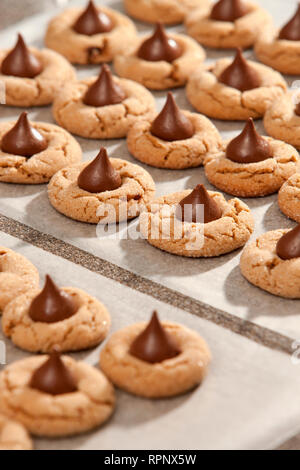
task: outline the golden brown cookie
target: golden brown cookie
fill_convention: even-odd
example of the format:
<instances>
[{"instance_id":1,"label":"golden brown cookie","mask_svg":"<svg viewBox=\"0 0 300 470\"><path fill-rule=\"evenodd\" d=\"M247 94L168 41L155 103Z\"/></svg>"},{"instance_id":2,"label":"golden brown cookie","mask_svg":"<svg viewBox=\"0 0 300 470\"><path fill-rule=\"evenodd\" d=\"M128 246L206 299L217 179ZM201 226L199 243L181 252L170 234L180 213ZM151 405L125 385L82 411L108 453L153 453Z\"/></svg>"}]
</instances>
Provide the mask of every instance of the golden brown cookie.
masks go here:
<instances>
[{"instance_id":1,"label":"golden brown cookie","mask_svg":"<svg viewBox=\"0 0 300 470\"><path fill-rule=\"evenodd\" d=\"M300 73L299 57L300 53L300 41L292 41L278 38L279 29L270 24L261 30L259 35L257 36L257 40L255 44L255 53L258 59L263 63L284 74L295 75L299 75Z\"/></svg>"},{"instance_id":2,"label":"golden brown cookie","mask_svg":"<svg viewBox=\"0 0 300 470\"><path fill-rule=\"evenodd\" d=\"M135 43L136 37L136 29L133 23L129 18L113 9L101 6L101 11L105 13L113 23L113 30L97 34L89 35L79 34L72 28L78 18L83 12L83 8L77 7L67 9L51 20L46 33L45 44L51 49L53 49L67 58L71 63L80 64L97 64L112 61L116 54L124 53Z\"/></svg>"},{"instance_id":3,"label":"golden brown cookie","mask_svg":"<svg viewBox=\"0 0 300 470\"><path fill-rule=\"evenodd\" d=\"M255 242L248 244L243 251L240 262L241 272L248 281L258 287L275 295L287 298L300 298L300 258L296 258L288 260L284 260L279 257L276 252L276 246L279 239L289 230L274 230L266 233L257 238Z\"/></svg>"},{"instance_id":4,"label":"golden brown cookie","mask_svg":"<svg viewBox=\"0 0 300 470\"><path fill-rule=\"evenodd\" d=\"M122 55L117 55L114 61L114 67L117 74L121 77L134 80L142 84L147 88L155 90L163 90L183 86L187 82L188 78L194 70L196 64L201 65L205 58L205 51L193 39L181 34L170 34L169 36L174 39L183 48L183 54L172 62L168 62L164 60L156 61L149 61L138 57L137 53L141 45L145 40L145 38L137 38L133 47Z\"/></svg>"},{"instance_id":5,"label":"golden brown cookie","mask_svg":"<svg viewBox=\"0 0 300 470\"><path fill-rule=\"evenodd\" d=\"M153 96L144 87L133 81L114 77L115 82L124 90L126 97L123 102L117 104L98 107L88 106L83 102L83 98L88 89L95 81L95 77L87 79L73 82L65 85L55 99L53 107L53 115L58 124L74 134L87 138L100 139L122 138L126 136L129 129L132 124L140 119L145 119L150 118L154 115L155 109L155 104Z\"/></svg>"},{"instance_id":6,"label":"golden brown cookie","mask_svg":"<svg viewBox=\"0 0 300 470\"><path fill-rule=\"evenodd\" d=\"M180 352L177 356L158 363L150 363L137 358L131 354L129 350L133 341L146 327L146 323L140 323L129 326L113 334L101 352L100 359L100 367L113 383L120 388L137 395L149 398L159 398L175 396L186 392L201 383L205 376L211 359L211 354L205 341L195 332L179 324L168 322L163 322L163 327L175 342Z\"/></svg>"},{"instance_id":7,"label":"golden brown cookie","mask_svg":"<svg viewBox=\"0 0 300 470\"><path fill-rule=\"evenodd\" d=\"M76 74L73 68L66 59L59 54L49 49L42 49L30 48L30 50L39 60L43 67L42 72L34 78L27 78L5 75L0 72L0 81L5 85L5 96L6 100L5 104L9 106L28 107L48 105L52 103L57 93L65 83L75 80ZM0 69L4 58L8 55L9 50L0 50Z\"/></svg>"},{"instance_id":8,"label":"golden brown cookie","mask_svg":"<svg viewBox=\"0 0 300 470\"><path fill-rule=\"evenodd\" d=\"M8 419L4 415L0 415L0 451L12 451L23 450L21 451L29 450L33 450L33 444L28 433L24 427L19 423L15 421Z\"/></svg>"},{"instance_id":9,"label":"golden brown cookie","mask_svg":"<svg viewBox=\"0 0 300 470\"><path fill-rule=\"evenodd\" d=\"M157 199L149 204L146 211L141 214L140 219L140 229L143 236L150 244L160 249L176 255L190 257L212 257L231 252L245 244L248 240L253 231L254 225L254 221L250 210L247 205L238 199L232 199L227 202L222 194L215 192L209 192L209 194L221 209L221 218L208 223L181 222L175 215L176 208L180 201L191 194L191 190L174 193Z\"/></svg>"},{"instance_id":10,"label":"golden brown cookie","mask_svg":"<svg viewBox=\"0 0 300 470\"><path fill-rule=\"evenodd\" d=\"M80 147L76 140L67 132L61 128L55 125L41 122L31 122L32 127L37 130L47 140L47 148L29 158L23 156L13 155L1 150L1 142L5 134L11 130L16 123L14 122L0 122L0 181L8 183L35 184L47 183L56 172L67 165L80 162L82 158L82 152Z\"/></svg>"},{"instance_id":11,"label":"golden brown cookie","mask_svg":"<svg viewBox=\"0 0 300 470\"><path fill-rule=\"evenodd\" d=\"M13 300L3 311L2 324L3 333L12 340L15 345L23 349L34 353L41 352L46 353L51 351L57 344L62 352L75 351L91 348L103 341L107 335L110 327L110 316L105 306L96 299L80 289L74 288L65 288L62 290L70 295L76 306L77 310L75 314L69 318L53 323L49 323L32 320L29 314L29 309L33 299L41 292L38 289L29 291Z\"/></svg>"},{"instance_id":12,"label":"golden brown cookie","mask_svg":"<svg viewBox=\"0 0 300 470\"><path fill-rule=\"evenodd\" d=\"M3 311L7 304L17 296L22 294L29 290L38 288L39 284L39 273L33 264L22 255L4 247L0 247L0 311Z\"/></svg>"},{"instance_id":13,"label":"golden brown cookie","mask_svg":"<svg viewBox=\"0 0 300 470\"><path fill-rule=\"evenodd\" d=\"M202 165L207 154L218 152L221 146L221 138L219 133L215 126L205 117L199 114L183 111L184 115L192 122L195 132L191 138L181 140L167 141L157 137L151 133L152 120L146 120L138 122L130 129L127 138L128 149L133 156L140 161L149 165L160 168L176 169L180 169L196 167Z\"/></svg>"},{"instance_id":14,"label":"golden brown cookie","mask_svg":"<svg viewBox=\"0 0 300 470\"><path fill-rule=\"evenodd\" d=\"M298 173L291 176L283 185L280 190L278 194L278 203L281 210L286 216L300 223L300 174Z\"/></svg>"},{"instance_id":15,"label":"golden brown cookie","mask_svg":"<svg viewBox=\"0 0 300 470\"><path fill-rule=\"evenodd\" d=\"M47 356L34 356L13 363L6 367L0 374L0 410L7 416L20 422L34 435L54 437L79 434L90 430L99 426L109 418L113 411L115 402L114 391L112 386L101 372L84 362L78 362L69 357L63 357L63 362L76 380L76 391L53 396L31 387L30 383L34 372L47 361Z\"/></svg>"},{"instance_id":16,"label":"golden brown cookie","mask_svg":"<svg viewBox=\"0 0 300 470\"><path fill-rule=\"evenodd\" d=\"M295 148L281 141L266 137L265 138L271 147L272 157L259 162L247 163L238 163L226 157L226 148L229 142L224 142L222 151L214 155L209 156L205 161L205 173L209 182L226 193L241 197L254 197L263 196L277 192L285 181L296 172L300 170L300 161L298 153Z\"/></svg>"},{"instance_id":17,"label":"golden brown cookie","mask_svg":"<svg viewBox=\"0 0 300 470\"><path fill-rule=\"evenodd\" d=\"M185 16L190 10L200 6L210 4L210 0L136 0L124 0L124 7L129 15L138 20L149 23L154 23L161 22L165 24L177 24L182 22Z\"/></svg>"},{"instance_id":18,"label":"golden brown cookie","mask_svg":"<svg viewBox=\"0 0 300 470\"><path fill-rule=\"evenodd\" d=\"M193 11L188 13L185 22L188 34L198 41L202 45L210 47L223 49L240 47L245 48L251 47L265 28L268 23L272 23L272 19L268 13L256 3L250 1L245 2L248 9L248 13L234 21L220 21L210 18L213 4L205 4Z\"/></svg>"},{"instance_id":19,"label":"golden brown cookie","mask_svg":"<svg viewBox=\"0 0 300 470\"><path fill-rule=\"evenodd\" d=\"M70 218L84 222L97 224L98 223L106 224L120 222L137 217L143 207L154 197L155 191L155 185L153 180L149 173L139 166L120 159L114 158L110 160L113 166L120 174L122 182L121 186L115 190L98 193L91 193L80 188L77 181L79 176L82 171L91 162L87 162L67 167L55 174L51 180L48 187L48 193L50 201L55 209Z\"/></svg>"},{"instance_id":20,"label":"golden brown cookie","mask_svg":"<svg viewBox=\"0 0 300 470\"><path fill-rule=\"evenodd\" d=\"M264 117L264 126L269 135L275 138L291 144L299 150L300 148L300 117L295 113L297 101L297 97L293 93L289 93L280 97L268 108Z\"/></svg>"},{"instance_id":21,"label":"golden brown cookie","mask_svg":"<svg viewBox=\"0 0 300 470\"><path fill-rule=\"evenodd\" d=\"M218 79L222 73L230 64L233 60L225 58L217 61L212 67L207 70L200 68L196 70L189 80L186 89L188 99L193 106L200 112L212 118L227 120L245 120L251 117L255 119L260 118L266 111L275 99L284 95L287 88L285 81L280 74L265 66L255 62L247 61L253 67L260 77L261 85L255 89L244 91L222 84Z\"/></svg>"}]
</instances>

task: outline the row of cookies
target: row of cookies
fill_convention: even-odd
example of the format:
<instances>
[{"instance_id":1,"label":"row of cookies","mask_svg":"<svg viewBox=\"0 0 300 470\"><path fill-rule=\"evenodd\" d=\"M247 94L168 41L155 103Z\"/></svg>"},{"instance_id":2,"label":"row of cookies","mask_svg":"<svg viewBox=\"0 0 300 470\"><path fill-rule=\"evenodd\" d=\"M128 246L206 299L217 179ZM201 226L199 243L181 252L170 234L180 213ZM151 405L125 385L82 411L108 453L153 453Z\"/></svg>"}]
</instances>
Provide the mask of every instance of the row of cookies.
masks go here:
<instances>
[{"instance_id":1,"label":"row of cookies","mask_svg":"<svg viewBox=\"0 0 300 470\"><path fill-rule=\"evenodd\" d=\"M110 325L110 315L104 306L96 299L78 288L59 288L48 275L44 287L40 291L38 271L27 259L9 249L2 247L0 260L1 266L1 275L0 279L1 293L2 326L4 334L11 339L16 346L29 352L47 352L48 356L30 357L7 366L0 374L0 430L0 449L28 449L32 447L29 437L22 425L32 434L52 437L77 434L97 427L110 417L115 406L115 398L113 384L133 394L150 398L168 397L183 393L201 383L205 376L210 359L210 352L204 340L196 333L181 325L168 322L161 323L155 311L149 323L135 324L113 334L101 351L100 366L103 373L85 363L61 356L61 352L82 350L96 346L107 336Z\"/></svg>"},{"instance_id":2,"label":"row of cookies","mask_svg":"<svg viewBox=\"0 0 300 470\"><path fill-rule=\"evenodd\" d=\"M300 7L298 6L296 12L288 22L279 29L274 26L271 15L264 9L256 3L246 0L220 0L213 3L211 0L183 0L179 3L175 0L164 0L159 2L155 0L124 0L124 5L129 15L139 20L152 23L159 21L166 24L176 24L184 21L188 34L204 46L222 49L241 47L246 48L254 46L256 55L260 61L285 74L298 75L300 71L298 57L300 50L300 33L299 29Z\"/></svg>"},{"instance_id":3,"label":"row of cookies","mask_svg":"<svg viewBox=\"0 0 300 470\"><path fill-rule=\"evenodd\" d=\"M128 13L136 19L152 23L160 22L167 24L175 24L184 21L189 35L202 45L217 48L234 48L238 47L247 48L255 45L256 56L264 63L284 73L299 74L300 71L297 58L300 46L300 35L298 25L300 14L299 8L289 22L280 29L275 28L270 14L257 4L247 0L219 0L214 3L209 0L184 0L180 2L173 0L124 0L124 6ZM127 54L130 49L135 50L140 41L137 37L135 26L128 18L113 9L102 7L100 11L95 7L94 3L90 1L85 9L75 8L68 9L54 18L50 23L46 33L45 42L47 46L63 55L72 63L82 64L106 62L110 61L120 54ZM196 51L195 46L187 37L181 36L180 40L185 48L191 52ZM131 62L132 68L135 63Z\"/></svg>"}]
</instances>

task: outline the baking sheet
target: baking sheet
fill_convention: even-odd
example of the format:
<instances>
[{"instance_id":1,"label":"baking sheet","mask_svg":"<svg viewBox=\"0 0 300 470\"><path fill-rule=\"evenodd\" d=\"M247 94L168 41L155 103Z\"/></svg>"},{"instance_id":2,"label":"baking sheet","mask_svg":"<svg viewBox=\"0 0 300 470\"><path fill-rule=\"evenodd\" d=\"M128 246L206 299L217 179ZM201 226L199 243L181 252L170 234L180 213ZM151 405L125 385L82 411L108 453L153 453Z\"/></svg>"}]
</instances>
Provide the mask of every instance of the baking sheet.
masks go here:
<instances>
[{"instance_id":1,"label":"baking sheet","mask_svg":"<svg viewBox=\"0 0 300 470\"><path fill-rule=\"evenodd\" d=\"M39 269L42 283L46 273L51 273L60 285L80 287L103 302L112 314L112 332L131 323L147 320L153 309L157 309L161 318L181 323L199 332L210 345L213 359L208 376L200 388L181 397L165 400L149 400L134 397L124 392L117 391L117 407L112 419L102 428L82 436L65 439L35 439L37 449L102 449L106 450L121 449L233 449L241 450L252 449L271 449L297 433L300 429L299 391L300 381L299 366L294 365L288 355L270 350L207 321L167 305L72 263L0 232L0 244L19 252L28 257ZM101 346L93 350L71 356L97 366ZM9 340L5 340L7 346L7 363L17 360L29 355L14 347ZM4 340L1 332L0 339Z\"/></svg>"},{"instance_id":2,"label":"baking sheet","mask_svg":"<svg viewBox=\"0 0 300 470\"><path fill-rule=\"evenodd\" d=\"M264 292L248 283L241 275L239 269L240 250L227 255L212 259L186 259L162 252L150 246L143 240L114 240L97 238L96 227L70 220L54 210L48 201L45 184L34 187L11 185L0 183L0 210L2 214L11 217L39 230L64 240L100 257L196 299L258 324L295 338L300 338L300 323L298 316L300 301L281 299ZM140 164L152 174L157 186L157 196L187 188L192 188L198 183L205 183L209 189L214 189L206 180L203 168L174 171L156 169ZM256 227L253 237L266 231L281 228L292 227L293 223L280 213L277 203L277 194L269 197L243 200L252 208L255 217ZM42 33L45 29L47 21L54 14L50 11L46 14L37 16L14 26L0 33L1 47L11 46L18 31L22 31L26 38L32 44L42 46ZM106 141L78 139L83 148L85 161L95 157L101 145L108 147L110 156L119 157L137 163L128 153L125 140ZM290 16L297 2L293 0L286 2L279 0L261 0L259 3L273 12L276 23L281 24ZM234 137L243 126L240 122L226 123L219 121L214 121L224 138ZM31 110L30 119L52 122L51 107ZM0 120L15 119L22 110L1 106L0 111ZM182 108L192 109L186 99L184 89L174 91L177 100ZM78 67L78 77L98 73L98 67ZM165 92L156 92L157 110L161 109L165 99ZM122 10L121 1L106 0L102 3ZM208 51L209 61L228 52ZM150 30L147 26L139 24L139 31ZM184 31L183 25L171 29L178 31ZM258 127L263 132L262 122L258 121ZM297 77L289 80L290 85ZM131 225L137 224L134 220ZM249 50L248 57L252 54Z\"/></svg>"}]
</instances>

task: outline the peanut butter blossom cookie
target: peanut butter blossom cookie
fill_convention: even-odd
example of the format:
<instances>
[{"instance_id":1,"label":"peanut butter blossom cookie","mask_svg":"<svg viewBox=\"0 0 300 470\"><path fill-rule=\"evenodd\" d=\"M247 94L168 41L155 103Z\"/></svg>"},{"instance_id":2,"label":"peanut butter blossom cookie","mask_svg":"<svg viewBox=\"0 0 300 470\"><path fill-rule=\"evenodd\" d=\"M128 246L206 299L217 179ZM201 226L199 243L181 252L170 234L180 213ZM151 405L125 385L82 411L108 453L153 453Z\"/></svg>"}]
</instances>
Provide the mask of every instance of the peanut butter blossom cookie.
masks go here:
<instances>
[{"instance_id":1,"label":"peanut butter blossom cookie","mask_svg":"<svg viewBox=\"0 0 300 470\"><path fill-rule=\"evenodd\" d=\"M76 351L93 347L100 343L107 335L110 325L110 315L104 306L98 301L80 289L72 288L58 288L51 278L47 276L45 285L42 291L36 289L29 291L13 300L6 308L3 313L2 324L4 334L11 339L20 348L33 352L50 352L55 345L59 345L61 351Z\"/></svg>"},{"instance_id":2,"label":"peanut butter blossom cookie","mask_svg":"<svg viewBox=\"0 0 300 470\"><path fill-rule=\"evenodd\" d=\"M297 10L295 14L288 23L279 30L271 25L267 25L258 36L255 46L255 52L260 61L285 74L297 75L300 74L300 66L299 62L300 48L300 5L298 5Z\"/></svg>"},{"instance_id":3,"label":"peanut butter blossom cookie","mask_svg":"<svg viewBox=\"0 0 300 470\"><path fill-rule=\"evenodd\" d=\"M300 162L297 150L285 143L268 137L263 137L259 135L255 128L252 118L249 118L241 134L230 142L224 142L222 151L207 158L205 162L205 172L208 179L214 186L226 192L237 196L248 197L264 196L278 191L282 185L291 175L300 170Z\"/></svg>"},{"instance_id":4,"label":"peanut butter blossom cookie","mask_svg":"<svg viewBox=\"0 0 300 470\"><path fill-rule=\"evenodd\" d=\"M210 352L204 340L195 332L179 324L168 322L161 323L155 311L148 325L144 323L132 325L121 330L112 335L102 351L100 358L100 365L103 371L116 386L136 395L151 398L159 398L175 396L186 392L201 383L205 376L211 359Z\"/></svg>"},{"instance_id":5,"label":"peanut butter blossom cookie","mask_svg":"<svg viewBox=\"0 0 300 470\"><path fill-rule=\"evenodd\" d=\"M281 188L278 194L278 203L281 210L286 216L300 223L300 172L290 177L284 184Z\"/></svg>"},{"instance_id":6,"label":"peanut butter blossom cookie","mask_svg":"<svg viewBox=\"0 0 300 470\"><path fill-rule=\"evenodd\" d=\"M186 18L186 25L188 33L200 43L208 47L221 48L232 48L241 47L246 48L252 46L255 42L268 23L272 23L270 15L262 8L258 4L245 0L220 0L211 5L210 3L204 4L197 9L189 13Z\"/></svg>"},{"instance_id":7,"label":"peanut butter blossom cookie","mask_svg":"<svg viewBox=\"0 0 300 470\"><path fill-rule=\"evenodd\" d=\"M122 14L112 9L104 7L99 8L91 0L85 9L78 7L71 8L66 10L53 19L49 24L45 39L46 45L66 57L71 63L80 64L96 64L104 62L109 62L118 54L126 51L135 43L136 37L136 29L132 21Z\"/></svg>"},{"instance_id":8,"label":"peanut butter blossom cookie","mask_svg":"<svg viewBox=\"0 0 300 470\"><path fill-rule=\"evenodd\" d=\"M75 72L72 66L60 55L55 52L48 49L44 49L28 48L24 41L23 37L19 34L17 42L14 48L8 51L4 50L0 50L0 80L5 86L5 105L14 106L26 107L47 105L53 102L54 96L64 83L75 79Z\"/></svg>"},{"instance_id":9,"label":"peanut butter blossom cookie","mask_svg":"<svg viewBox=\"0 0 300 470\"><path fill-rule=\"evenodd\" d=\"M292 230L277 230L268 232L257 238L255 242L249 244L242 253L240 264L241 272L249 282L262 289L279 296L287 298L300 298L300 224Z\"/></svg>"},{"instance_id":10,"label":"peanut butter blossom cookie","mask_svg":"<svg viewBox=\"0 0 300 470\"><path fill-rule=\"evenodd\" d=\"M0 311L2 311L9 302L26 291L38 288L39 282L39 273L33 264L22 255L4 247L0 247Z\"/></svg>"},{"instance_id":11,"label":"peanut butter blossom cookie","mask_svg":"<svg viewBox=\"0 0 300 470\"><path fill-rule=\"evenodd\" d=\"M139 160L152 166L161 168L178 169L194 167L201 165L208 154L218 152L221 147L221 138L215 126L204 116L186 111L181 111L178 107L171 92L169 92L164 108L158 116L153 120L145 120L135 123L129 131L127 139L128 148L132 155Z\"/></svg>"},{"instance_id":12,"label":"peanut butter blossom cookie","mask_svg":"<svg viewBox=\"0 0 300 470\"><path fill-rule=\"evenodd\" d=\"M52 178L48 188L49 199L54 208L63 214L73 219L90 223L116 223L137 217L146 204L155 196L155 184L149 173L139 166L117 158L109 159L106 151L103 147L93 161L67 167L59 172Z\"/></svg>"},{"instance_id":13,"label":"peanut butter blossom cookie","mask_svg":"<svg viewBox=\"0 0 300 470\"><path fill-rule=\"evenodd\" d=\"M188 190L171 194L160 198L148 205L148 211L141 214L140 219L140 230L146 240L155 247L173 254L188 257L212 257L231 252L245 244L253 233L254 221L248 206L238 199L226 201L222 194L213 192L208 192L203 185L197 185L193 191Z\"/></svg>"},{"instance_id":14,"label":"peanut butter blossom cookie","mask_svg":"<svg viewBox=\"0 0 300 470\"><path fill-rule=\"evenodd\" d=\"M0 415L0 451L15 451L19 450L23 451L28 450L32 450L33 446L32 442L27 431L23 426L23 425L15 421L11 420L3 415Z\"/></svg>"},{"instance_id":15,"label":"peanut butter blossom cookie","mask_svg":"<svg viewBox=\"0 0 300 470\"><path fill-rule=\"evenodd\" d=\"M212 118L227 120L245 120L250 117L254 118L258 118L262 117L268 108L275 99L285 94L287 88L286 83L282 76L270 68L258 63L246 60L243 56L239 48L234 59L219 59L208 71L201 68L197 69L188 82L186 90L189 101L198 111Z\"/></svg>"},{"instance_id":16,"label":"peanut butter blossom cookie","mask_svg":"<svg viewBox=\"0 0 300 470\"><path fill-rule=\"evenodd\" d=\"M184 20L185 16L190 10L200 6L209 4L211 0L133 0L124 0L124 6L129 15L130 15L138 20L151 23L155 23L159 21L165 24L175 24L180 23Z\"/></svg>"},{"instance_id":17,"label":"peanut butter blossom cookie","mask_svg":"<svg viewBox=\"0 0 300 470\"><path fill-rule=\"evenodd\" d=\"M59 127L52 124L37 122L33 123L29 122L26 112L23 112L15 123L7 122L0 122L0 181L9 183L36 184L44 183L48 182L55 172L67 165L81 161L82 153L80 146L77 142L70 134Z\"/></svg>"},{"instance_id":18,"label":"peanut butter blossom cookie","mask_svg":"<svg viewBox=\"0 0 300 470\"><path fill-rule=\"evenodd\" d=\"M128 51L121 55L117 55L114 62L114 66L116 71L119 76L137 81L150 89L161 90L183 86L194 69L196 64L201 64L205 58L204 50L192 39L184 35L176 34L167 34L162 24L158 23L152 35L146 38L136 38L135 46Z\"/></svg>"},{"instance_id":19,"label":"peanut butter blossom cookie","mask_svg":"<svg viewBox=\"0 0 300 470\"><path fill-rule=\"evenodd\" d=\"M74 134L89 138L104 139L125 137L131 125L137 120L151 118L155 112L155 102L151 93L142 86L135 82L129 80L113 77L108 66L103 64L100 74L98 78L91 78L79 81L74 81L64 86L54 102L53 109L53 114L56 121L62 126Z\"/></svg>"},{"instance_id":20,"label":"peanut butter blossom cookie","mask_svg":"<svg viewBox=\"0 0 300 470\"><path fill-rule=\"evenodd\" d=\"M57 349L54 349L49 356L35 356L14 363L5 368L0 375L0 410L7 416L20 422L34 435L51 437L73 435L88 431L99 426L109 418L113 411L115 402L114 391L112 386L101 372L85 363L76 361L69 357L61 357Z\"/></svg>"},{"instance_id":21,"label":"peanut butter blossom cookie","mask_svg":"<svg viewBox=\"0 0 300 470\"><path fill-rule=\"evenodd\" d=\"M264 126L270 136L282 140L294 146L299 150L300 148L300 105L299 98L295 95L289 93L277 99L268 109L264 117Z\"/></svg>"}]
</instances>

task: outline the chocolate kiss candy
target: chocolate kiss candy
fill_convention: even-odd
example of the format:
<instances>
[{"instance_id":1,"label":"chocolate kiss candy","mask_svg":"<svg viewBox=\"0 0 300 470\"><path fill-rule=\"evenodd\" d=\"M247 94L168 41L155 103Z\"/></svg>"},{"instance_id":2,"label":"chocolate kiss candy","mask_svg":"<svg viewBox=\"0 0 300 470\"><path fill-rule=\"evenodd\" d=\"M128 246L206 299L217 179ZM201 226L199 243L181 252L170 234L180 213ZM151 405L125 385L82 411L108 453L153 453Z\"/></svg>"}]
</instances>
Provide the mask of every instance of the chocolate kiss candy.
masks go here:
<instances>
[{"instance_id":1,"label":"chocolate kiss candy","mask_svg":"<svg viewBox=\"0 0 300 470\"><path fill-rule=\"evenodd\" d=\"M49 357L44 364L33 373L29 386L44 393L52 395L61 395L76 392L77 388L75 380L70 372L63 362L57 349L50 353Z\"/></svg>"},{"instance_id":2,"label":"chocolate kiss candy","mask_svg":"<svg viewBox=\"0 0 300 470\"><path fill-rule=\"evenodd\" d=\"M110 69L107 65L103 65L99 77L93 85L91 85L84 97L83 101L85 105L91 106L98 107L116 104L120 103L127 97L122 89L118 84L114 82Z\"/></svg>"},{"instance_id":3,"label":"chocolate kiss candy","mask_svg":"<svg viewBox=\"0 0 300 470\"><path fill-rule=\"evenodd\" d=\"M181 46L173 39L168 36L162 24L158 23L154 32L152 36L143 42L138 51L138 57L147 61L166 61L171 63L176 59L182 55L183 51Z\"/></svg>"},{"instance_id":4,"label":"chocolate kiss candy","mask_svg":"<svg viewBox=\"0 0 300 470\"><path fill-rule=\"evenodd\" d=\"M1 143L1 149L3 152L15 155L27 157L28 158L45 150L48 145L46 139L36 129L31 126L27 116L27 112L23 112L14 126L10 131L3 136Z\"/></svg>"},{"instance_id":5,"label":"chocolate kiss candy","mask_svg":"<svg viewBox=\"0 0 300 470\"><path fill-rule=\"evenodd\" d=\"M17 42L15 46L4 59L1 66L1 70L2 74L7 75L25 78L34 78L42 72L43 68L42 64L34 54L30 52L25 43L23 37L19 33Z\"/></svg>"},{"instance_id":6,"label":"chocolate kiss candy","mask_svg":"<svg viewBox=\"0 0 300 470\"><path fill-rule=\"evenodd\" d=\"M294 41L299 41L300 39L300 6L299 4L297 10L295 14L291 19L281 30L279 34L279 39L282 39Z\"/></svg>"},{"instance_id":7,"label":"chocolate kiss candy","mask_svg":"<svg viewBox=\"0 0 300 470\"><path fill-rule=\"evenodd\" d=\"M106 191L110 191L114 190L118 188L122 185L122 181L119 172L115 170L110 161L108 157L106 149L102 147L98 155L80 174L78 178L78 186L82 189L87 191L91 193L98 193Z\"/></svg>"},{"instance_id":8,"label":"chocolate kiss candy","mask_svg":"<svg viewBox=\"0 0 300 470\"><path fill-rule=\"evenodd\" d=\"M143 361L150 363L159 363L165 360L173 358L180 354L181 351L179 350L170 334L166 331L158 319L157 312L154 312L149 323L145 329L132 343L130 349L130 354Z\"/></svg>"},{"instance_id":9,"label":"chocolate kiss candy","mask_svg":"<svg viewBox=\"0 0 300 470\"><path fill-rule=\"evenodd\" d=\"M295 114L299 116L300 116L300 102L296 105L295 110Z\"/></svg>"},{"instance_id":10,"label":"chocolate kiss candy","mask_svg":"<svg viewBox=\"0 0 300 470\"><path fill-rule=\"evenodd\" d=\"M246 15L249 11L249 9L242 0L221 0L216 3L212 9L210 17L211 19L219 21L224 21L233 22L237 19Z\"/></svg>"},{"instance_id":11,"label":"chocolate kiss candy","mask_svg":"<svg viewBox=\"0 0 300 470\"><path fill-rule=\"evenodd\" d=\"M222 210L214 200L209 194L206 189L202 184L198 184L195 188L188 196L181 200L176 210L176 217L180 220L184 222L204 223L208 223L221 218L222 216Z\"/></svg>"},{"instance_id":12,"label":"chocolate kiss candy","mask_svg":"<svg viewBox=\"0 0 300 470\"><path fill-rule=\"evenodd\" d=\"M249 90L260 87L261 82L258 74L254 68L249 64L243 56L240 48L238 48L235 58L230 66L225 69L219 78L219 82L223 83L228 86L240 90L241 92Z\"/></svg>"},{"instance_id":13,"label":"chocolate kiss candy","mask_svg":"<svg viewBox=\"0 0 300 470\"><path fill-rule=\"evenodd\" d=\"M151 133L157 137L166 141L173 141L182 140L190 138L194 135L194 127L190 120L181 112L176 103L172 93L169 91L167 98L166 103L160 114L156 118L153 122L151 128Z\"/></svg>"},{"instance_id":14,"label":"chocolate kiss candy","mask_svg":"<svg viewBox=\"0 0 300 470\"><path fill-rule=\"evenodd\" d=\"M280 238L277 244L276 248L276 252L279 257L284 260L289 260L295 258L300 258L300 224L292 230L288 232Z\"/></svg>"},{"instance_id":15,"label":"chocolate kiss candy","mask_svg":"<svg viewBox=\"0 0 300 470\"><path fill-rule=\"evenodd\" d=\"M29 315L32 320L36 322L53 323L62 321L76 314L77 308L71 296L67 293L59 289L53 281L50 276L47 275L45 285L42 291L32 302L29 309Z\"/></svg>"},{"instance_id":16,"label":"chocolate kiss candy","mask_svg":"<svg viewBox=\"0 0 300 470\"><path fill-rule=\"evenodd\" d=\"M93 35L106 32L110 32L113 28L113 24L109 16L102 12L97 9L91 0L83 13L79 17L75 23L73 28L77 33L90 36Z\"/></svg>"},{"instance_id":17,"label":"chocolate kiss candy","mask_svg":"<svg viewBox=\"0 0 300 470\"><path fill-rule=\"evenodd\" d=\"M226 152L226 157L232 161L239 163L251 163L263 161L267 159L272 157L271 148L267 140L260 136L256 130L252 118L249 118L241 134L230 142L227 147Z\"/></svg>"}]
</instances>

